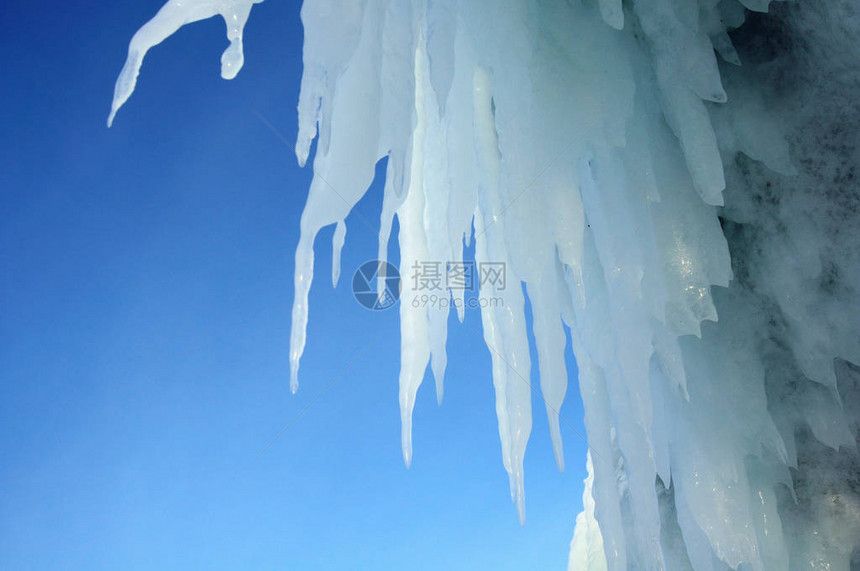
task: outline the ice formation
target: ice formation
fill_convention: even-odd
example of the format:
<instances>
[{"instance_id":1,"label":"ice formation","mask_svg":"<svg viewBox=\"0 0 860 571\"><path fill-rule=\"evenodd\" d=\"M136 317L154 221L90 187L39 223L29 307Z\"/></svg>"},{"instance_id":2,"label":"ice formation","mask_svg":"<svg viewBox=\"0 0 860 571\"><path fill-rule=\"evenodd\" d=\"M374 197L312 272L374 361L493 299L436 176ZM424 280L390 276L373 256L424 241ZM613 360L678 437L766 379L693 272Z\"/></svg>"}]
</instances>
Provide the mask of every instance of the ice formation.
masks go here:
<instances>
[{"instance_id":1,"label":"ice formation","mask_svg":"<svg viewBox=\"0 0 860 571\"><path fill-rule=\"evenodd\" d=\"M570 543L569 564L569 569L586 569L594 571L603 571L607 569L606 559L603 549L603 540L599 525L595 517L595 504L592 492L594 479L591 455L587 452L587 477L584 481L583 502L584 509L576 518L574 536Z\"/></svg>"},{"instance_id":2,"label":"ice formation","mask_svg":"<svg viewBox=\"0 0 860 571\"><path fill-rule=\"evenodd\" d=\"M524 517L523 459L532 424L526 297L532 308L541 385L559 467L564 466L558 413L567 389L564 324L570 327L590 450L585 502L571 545L572 569L860 569L860 367L860 191L856 175L860 121L860 16L855 2L843 0L534 0L304 0L305 43L296 155L303 166L318 136L314 178L303 215L296 264L291 353L293 391L304 346L315 237L321 228L336 223L335 254L345 240L345 218L373 179L375 163L388 157L378 257L384 259L394 216L398 216L402 276L419 260L460 261L474 228L475 260L506 264L508 288L482 283L480 296L503 295L504 305L481 307L484 338L490 353L503 460L520 517ZM144 52L186 23L221 13L229 25L223 75L230 79L241 65L241 35L253 0L172 0L133 38L110 116L130 96ZM403 458L411 460L411 417L417 391L429 364L441 400L448 312L401 302L401 398Z\"/></svg>"}]
</instances>

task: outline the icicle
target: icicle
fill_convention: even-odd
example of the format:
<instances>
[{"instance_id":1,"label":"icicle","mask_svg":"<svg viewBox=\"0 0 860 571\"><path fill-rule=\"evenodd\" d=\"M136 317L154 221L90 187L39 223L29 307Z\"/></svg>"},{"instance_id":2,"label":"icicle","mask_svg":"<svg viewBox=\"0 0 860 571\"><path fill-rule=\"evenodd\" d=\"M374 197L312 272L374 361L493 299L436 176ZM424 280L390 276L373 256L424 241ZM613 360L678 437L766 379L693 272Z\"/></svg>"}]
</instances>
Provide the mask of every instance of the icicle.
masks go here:
<instances>
[{"instance_id":1,"label":"icicle","mask_svg":"<svg viewBox=\"0 0 860 571\"><path fill-rule=\"evenodd\" d=\"M564 358L565 337L561 322L555 260L549 259L546 264L544 272L539 283L534 288L530 287L528 291L533 310L535 343L538 349L541 390L545 402L556 461L560 471L564 471L564 459L559 414L567 389L567 376Z\"/></svg>"},{"instance_id":2,"label":"icicle","mask_svg":"<svg viewBox=\"0 0 860 571\"><path fill-rule=\"evenodd\" d=\"M594 478L591 455L589 451L586 459L587 476L584 481L583 502L583 511L577 515L573 539L571 540L568 570L573 571L587 570L592 571L604 571L608 568L604 554L602 537L599 525L595 517L595 503L592 493Z\"/></svg>"},{"instance_id":3,"label":"icicle","mask_svg":"<svg viewBox=\"0 0 860 571\"><path fill-rule=\"evenodd\" d=\"M341 273L341 254L346 238L346 225L344 221L340 219L337 223L332 242L332 283L333 287L336 287Z\"/></svg>"},{"instance_id":4,"label":"icicle","mask_svg":"<svg viewBox=\"0 0 860 571\"><path fill-rule=\"evenodd\" d=\"M233 79L242 68L244 60L242 38L243 29L253 5L264 0L169 0L150 21L138 30L130 42L127 59L116 83L114 97L107 123L110 128L118 110L128 99L134 91L141 66L144 58L149 49L160 43L173 34L184 25L219 15L224 18L227 28L227 35L231 45L223 52L221 60L222 65L221 74L224 79Z\"/></svg>"},{"instance_id":5,"label":"icicle","mask_svg":"<svg viewBox=\"0 0 860 571\"><path fill-rule=\"evenodd\" d=\"M620 30L623 28L624 22L624 18L622 4L621 0L600 0L599 4L602 17L605 22L614 28Z\"/></svg>"},{"instance_id":6,"label":"icicle","mask_svg":"<svg viewBox=\"0 0 860 571\"><path fill-rule=\"evenodd\" d=\"M415 101L418 120L412 138L412 167L410 175L410 183L405 200L397 212L400 228L399 240L401 253L400 276L407 276L424 262L429 262L427 242L424 226L425 192L424 183L424 142L427 130L425 110L429 96L427 89L429 82L426 73L426 58L422 38L418 42L415 54ZM399 383L399 397L402 429L401 440L402 452L405 464L409 467L412 461L412 416L417 392L423 380L430 357L430 346L426 305L410 303L410 299L403 299L400 305L401 331L401 367Z\"/></svg>"}]
</instances>

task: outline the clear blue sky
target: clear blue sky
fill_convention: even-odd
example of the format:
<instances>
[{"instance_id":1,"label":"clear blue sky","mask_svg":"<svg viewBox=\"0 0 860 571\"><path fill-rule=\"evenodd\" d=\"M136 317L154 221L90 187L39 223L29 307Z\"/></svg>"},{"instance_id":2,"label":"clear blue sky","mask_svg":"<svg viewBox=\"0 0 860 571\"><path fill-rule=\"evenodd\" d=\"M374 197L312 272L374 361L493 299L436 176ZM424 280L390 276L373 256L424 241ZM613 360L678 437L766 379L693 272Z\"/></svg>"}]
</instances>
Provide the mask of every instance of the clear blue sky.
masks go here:
<instances>
[{"instance_id":1,"label":"clear blue sky","mask_svg":"<svg viewBox=\"0 0 860 571\"><path fill-rule=\"evenodd\" d=\"M311 171L297 167L293 154L254 114L258 110L290 140L295 136L302 33L295 0L270 0L254 8L246 32L246 66L234 82L219 79L219 57L226 43L222 21L195 23L148 54L137 90L109 130L104 126L115 82L132 33L158 10L162 0L123 2L8 0L2 3L4 74L0 87L0 476L0 569L563 569L581 494L586 445L564 426L567 473L555 469L542 401L534 397L534 429L526 459L527 523L519 526L500 456L488 352L478 334L480 314L470 309L465 327L451 322L445 402L439 409L429 376L419 393L415 416L413 467L407 471L401 460L397 392L399 333L397 309L374 313L357 305L348 289L354 270L375 254L376 235L351 215L340 286L333 290L329 281L331 228L319 236L308 340L297 396L288 395L288 350L294 247ZM258 460L258 453L358 354L353 366ZM563 415L582 434L581 407L572 363L571 384ZM366 219L377 221L382 193L377 183L357 208ZM383 335L361 354L379 331Z\"/></svg>"}]
</instances>

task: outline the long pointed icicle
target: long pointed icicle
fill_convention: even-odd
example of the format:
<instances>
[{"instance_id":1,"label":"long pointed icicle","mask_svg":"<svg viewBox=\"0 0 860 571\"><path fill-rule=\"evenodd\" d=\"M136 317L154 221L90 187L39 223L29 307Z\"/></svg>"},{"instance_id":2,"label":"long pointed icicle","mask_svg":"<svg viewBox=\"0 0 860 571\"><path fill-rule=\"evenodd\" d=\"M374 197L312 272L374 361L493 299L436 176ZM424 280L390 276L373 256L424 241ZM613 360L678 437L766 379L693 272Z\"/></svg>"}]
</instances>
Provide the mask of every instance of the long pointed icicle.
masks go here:
<instances>
[{"instance_id":1,"label":"long pointed icicle","mask_svg":"<svg viewBox=\"0 0 860 571\"><path fill-rule=\"evenodd\" d=\"M221 74L224 79L234 79L243 66L244 58L242 37L244 27L253 5L264 0L169 0L153 18L137 31L130 42L127 59L116 83L114 96L107 125L111 126L117 112L133 93L144 57L149 50L172 35L184 25L219 15L224 18L230 44L221 57Z\"/></svg>"}]
</instances>

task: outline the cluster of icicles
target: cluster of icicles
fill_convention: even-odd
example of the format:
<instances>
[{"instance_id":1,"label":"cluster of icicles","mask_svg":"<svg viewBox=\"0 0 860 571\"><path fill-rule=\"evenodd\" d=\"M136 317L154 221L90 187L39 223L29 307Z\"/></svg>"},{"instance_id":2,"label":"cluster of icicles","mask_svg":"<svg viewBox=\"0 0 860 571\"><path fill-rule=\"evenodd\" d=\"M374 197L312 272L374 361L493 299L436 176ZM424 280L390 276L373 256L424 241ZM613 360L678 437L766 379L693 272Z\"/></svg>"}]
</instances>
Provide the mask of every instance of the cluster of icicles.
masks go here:
<instances>
[{"instance_id":1,"label":"cluster of icicles","mask_svg":"<svg viewBox=\"0 0 860 571\"><path fill-rule=\"evenodd\" d=\"M570 329L590 449L585 511L578 518L571 554L571 568L788 569L789 559L774 487L791 485L792 448L769 415L763 369L753 341L741 334L745 310L741 303L716 311L711 286L727 287L733 277L728 247L717 215L726 183L722 158L740 150L776 173L793 174L786 142L762 106L729 106L716 59L740 63L727 31L743 24L746 9L767 11L768 0L598 0L305 0L301 13L306 35L296 151L301 166L307 161L312 141L318 137L313 180L302 219L296 262L291 348L291 389L295 391L308 318L314 239L322 227L335 224L333 279L337 280L347 214L370 186L378 160L388 157L378 256L384 261L394 216L398 216L401 276L420 260L462 261L465 243L474 235L475 261L506 264L508 286L503 292L482 284L480 296L503 296L504 305L481 308L483 332L490 354L503 461L521 520L524 516L523 460L532 425L529 347L524 295L531 304L542 391L559 469L564 464L559 414L568 386L564 357L566 324ZM145 52L188 23L220 14L226 20L230 45L222 58L222 76L232 79L242 65L242 29L256 0L171 0L134 37L117 86L110 120L132 93ZM440 399L446 364L447 310L400 303L401 335L400 401L404 460L411 461L411 418L417 392L429 363ZM844 434L819 436L819 440L848 445ZM811 546L808 562L831 556Z\"/></svg>"}]
</instances>

